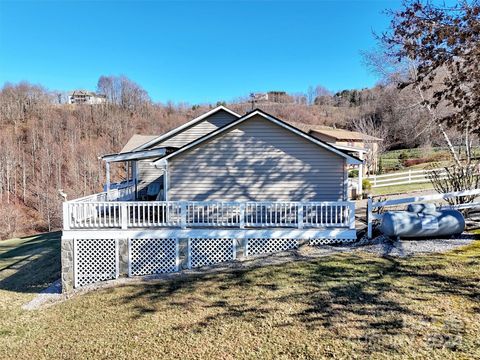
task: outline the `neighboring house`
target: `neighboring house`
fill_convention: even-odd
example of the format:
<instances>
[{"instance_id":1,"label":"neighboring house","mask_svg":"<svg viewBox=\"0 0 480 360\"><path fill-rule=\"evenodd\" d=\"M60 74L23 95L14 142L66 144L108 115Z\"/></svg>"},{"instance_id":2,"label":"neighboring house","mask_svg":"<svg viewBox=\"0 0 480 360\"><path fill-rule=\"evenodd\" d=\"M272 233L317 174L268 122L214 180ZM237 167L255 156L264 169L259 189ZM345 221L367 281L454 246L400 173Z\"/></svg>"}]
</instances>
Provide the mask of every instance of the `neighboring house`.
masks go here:
<instances>
[{"instance_id":1,"label":"neighboring house","mask_svg":"<svg viewBox=\"0 0 480 360\"><path fill-rule=\"evenodd\" d=\"M363 151L366 155L366 161L364 171L364 175L378 172L378 167L379 153L378 155L379 144L383 139L371 136L360 132L328 127L314 127L309 130L309 132L312 136L350 152L359 154Z\"/></svg>"},{"instance_id":2,"label":"neighboring house","mask_svg":"<svg viewBox=\"0 0 480 360\"><path fill-rule=\"evenodd\" d=\"M101 94L96 94L96 93L84 90L76 90L69 93L68 98L68 103L71 104L87 104L91 105L102 104L106 102L106 96Z\"/></svg>"},{"instance_id":3,"label":"neighboring house","mask_svg":"<svg viewBox=\"0 0 480 360\"><path fill-rule=\"evenodd\" d=\"M65 289L124 275L144 275L195 267L257 254L284 250L296 247L302 242L320 244L356 240L354 203L347 200L348 178L348 166L362 164L361 160L344 151L260 110L255 110L242 116L224 107L220 106L197 118L160 136L146 136L134 135L120 152L103 156L107 171L106 192L64 203L64 231L62 239L62 278ZM110 164L127 162L127 180L121 184L110 184Z\"/></svg>"},{"instance_id":4,"label":"neighboring house","mask_svg":"<svg viewBox=\"0 0 480 360\"><path fill-rule=\"evenodd\" d=\"M291 103L293 102L293 98L284 91L270 91L266 94L267 96L267 100L271 102L280 103Z\"/></svg>"}]
</instances>

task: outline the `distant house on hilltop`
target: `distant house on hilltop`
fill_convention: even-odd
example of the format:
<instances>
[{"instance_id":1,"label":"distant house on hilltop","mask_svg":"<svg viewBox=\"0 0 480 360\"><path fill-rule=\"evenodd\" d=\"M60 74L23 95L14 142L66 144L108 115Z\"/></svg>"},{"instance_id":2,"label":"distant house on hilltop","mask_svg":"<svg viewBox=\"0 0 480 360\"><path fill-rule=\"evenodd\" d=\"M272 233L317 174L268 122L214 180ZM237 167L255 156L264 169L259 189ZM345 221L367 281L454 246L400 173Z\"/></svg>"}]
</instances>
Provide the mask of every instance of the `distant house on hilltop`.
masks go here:
<instances>
[{"instance_id":1,"label":"distant house on hilltop","mask_svg":"<svg viewBox=\"0 0 480 360\"><path fill-rule=\"evenodd\" d=\"M280 103L289 103L293 102L293 98L284 91L269 91L267 94L267 100L271 102Z\"/></svg>"},{"instance_id":2,"label":"distant house on hilltop","mask_svg":"<svg viewBox=\"0 0 480 360\"><path fill-rule=\"evenodd\" d=\"M92 105L106 103L106 96L102 94L97 94L93 92L84 90L74 90L68 94L68 104L88 104Z\"/></svg>"}]
</instances>

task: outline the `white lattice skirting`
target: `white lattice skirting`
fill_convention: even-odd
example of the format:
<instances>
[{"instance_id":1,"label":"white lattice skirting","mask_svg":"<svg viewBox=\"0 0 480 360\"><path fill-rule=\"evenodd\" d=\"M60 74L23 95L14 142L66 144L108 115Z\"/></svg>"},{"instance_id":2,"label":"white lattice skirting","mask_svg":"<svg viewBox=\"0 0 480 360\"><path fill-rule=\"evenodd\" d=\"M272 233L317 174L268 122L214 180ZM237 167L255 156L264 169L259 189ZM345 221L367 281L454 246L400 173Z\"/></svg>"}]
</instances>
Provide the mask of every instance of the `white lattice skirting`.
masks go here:
<instances>
[{"instance_id":1,"label":"white lattice skirting","mask_svg":"<svg viewBox=\"0 0 480 360\"><path fill-rule=\"evenodd\" d=\"M356 239L347 239L325 238L321 238L319 239L311 239L309 242L309 244L313 246L318 245L327 245L343 243L350 243L356 241Z\"/></svg>"},{"instance_id":2,"label":"white lattice skirting","mask_svg":"<svg viewBox=\"0 0 480 360\"><path fill-rule=\"evenodd\" d=\"M236 258L236 248L234 239L226 238L189 238L188 245L188 267L191 268L204 266L224 262L231 261Z\"/></svg>"},{"instance_id":3,"label":"white lattice skirting","mask_svg":"<svg viewBox=\"0 0 480 360\"><path fill-rule=\"evenodd\" d=\"M355 230L327 231L320 229L301 230L297 229L269 230L225 230L219 231L207 229L198 230L180 229L178 230L163 230L119 232L102 231L78 231L78 236L72 233L70 240L74 245L70 248L62 245L62 264L66 264L65 274L69 274L73 287L80 287L98 282L115 279L120 275L137 276L175 272L183 268L194 268L232 261L239 257L274 253L294 249L305 242L313 246L355 242ZM208 232L209 236L204 236L200 232Z\"/></svg>"},{"instance_id":4,"label":"white lattice skirting","mask_svg":"<svg viewBox=\"0 0 480 360\"><path fill-rule=\"evenodd\" d=\"M74 244L74 277L75 287L91 284L101 281L114 279L118 277L118 242L114 239L75 239Z\"/></svg>"},{"instance_id":5,"label":"white lattice skirting","mask_svg":"<svg viewBox=\"0 0 480 360\"><path fill-rule=\"evenodd\" d=\"M179 250L178 239L174 238L158 239L160 238L135 238L133 239L129 239L129 276L134 276L156 274L173 272L178 271L179 255Z\"/></svg>"},{"instance_id":6,"label":"white lattice skirting","mask_svg":"<svg viewBox=\"0 0 480 360\"><path fill-rule=\"evenodd\" d=\"M298 243L297 239L279 238L248 238L246 245L246 256L272 253L284 251L291 249L294 249L298 247Z\"/></svg>"}]
</instances>

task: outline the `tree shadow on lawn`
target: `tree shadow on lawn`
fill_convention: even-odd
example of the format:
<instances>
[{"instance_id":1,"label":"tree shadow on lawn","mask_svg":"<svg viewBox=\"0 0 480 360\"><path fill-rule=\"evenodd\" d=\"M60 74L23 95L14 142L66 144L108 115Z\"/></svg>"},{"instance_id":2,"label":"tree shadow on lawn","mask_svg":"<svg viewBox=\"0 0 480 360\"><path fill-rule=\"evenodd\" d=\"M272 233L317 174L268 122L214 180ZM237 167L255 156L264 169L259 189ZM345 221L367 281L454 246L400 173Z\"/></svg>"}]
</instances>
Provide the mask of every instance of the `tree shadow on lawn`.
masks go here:
<instances>
[{"instance_id":1,"label":"tree shadow on lawn","mask_svg":"<svg viewBox=\"0 0 480 360\"><path fill-rule=\"evenodd\" d=\"M136 317L147 316L158 311L166 311L179 308L185 311L197 313L188 324L172 324L172 330L200 332L209 326L217 326L219 322L235 321L261 323L263 319L275 317L274 327L304 327L307 332L320 328L330 330L335 338L366 342L365 351L395 350L395 346L384 338L399 336L416 337L425 335L420 323L432 323L445 320L435 312L428 313L415 305L428 304L437 296L456 295L475 302L479 300L479 279L450 275L444 270L448 265L442 255L425 257L425 264L418 258L404 258L363 256L352 254L342 254L309 261L248 269L234 270L219 274L188 275L182 278L166 282L150 283L129 287L129 295L121 299L134 308ZM293 314L288 312L288 307L297 309Z\"/></svg>"},{"instance_id":2,"label":"tree shadow on lawn","mask_svg":"<svg viewBox=\"0 0 480 360\"><path fill-rule=\"evenodd\" d=\"M11 240L0 242L0 290L4 290L28 293L39 293L60 277L60 260L61 232L52 232L21 238L17 241Z\"/></svg>"}]
</instances>

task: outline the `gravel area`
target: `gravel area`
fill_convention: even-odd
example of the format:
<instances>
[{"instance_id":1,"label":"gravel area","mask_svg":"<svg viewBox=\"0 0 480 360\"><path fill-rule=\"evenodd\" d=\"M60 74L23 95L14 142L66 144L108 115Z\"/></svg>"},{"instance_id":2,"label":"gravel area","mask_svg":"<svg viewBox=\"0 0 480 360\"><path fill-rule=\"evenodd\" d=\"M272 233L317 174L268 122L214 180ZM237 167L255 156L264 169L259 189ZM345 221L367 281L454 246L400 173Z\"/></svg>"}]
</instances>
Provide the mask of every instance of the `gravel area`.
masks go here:
<instances>
[{"instance_id":1,"label":"gravel area","mask_svg":"<svg viewBox=\"0 0 480 360\"><path fill-rule=\"evenodd\" d=\"M361 243L355 246L359 250L383 256L406 257L418 254L435 253L440 253L455 249L455 248L467 245L475 241L475 236L466 234L464 234L460 237L456 238L423 240L393 240L383 236L378 237L369 242L362 244Z\"/></svg>"},{"instance_id":2,"label":"gravel area","mask_svg":"<svg viewBox=\"0 0 480 360\"><path fill-rule=\"evenodd\" d=\"M340 253L361 251L383 256L408 257L416 254L439 253L448 251L472 243L476 237L468 234L462 234L459 238L427 240L399 240L394 241L384 236L380 236L371 240L363 239L358 242L349 244L311 246L302 246L298 249L274 254L256 256L234 262L204 267L198 269L186 270L176 273L153 275L141 277L123 278L90 285L75 290L68 294L62 294L60 280L58 280L28 303L22 307L27 310L33 310L53 305L75 296L95 290L136 283L144 281L155 280L159 281L187 275L198 275L250 268L259 266L276 265L293 261L309 260Z\"/></svg>"},{"instance_id":3,"label":"gravel area","mask_svg":"<svg viewBox=\"0 0 480 360\"><path fill-rule=\"evenodd\" d=\"M32 300L26 304L22 305L22 309L27 310L33 310L55 304L63 299L61 282L61 279L59 279L54 282L46 289L41 292Z\"/></svg>"}]
</instances>

